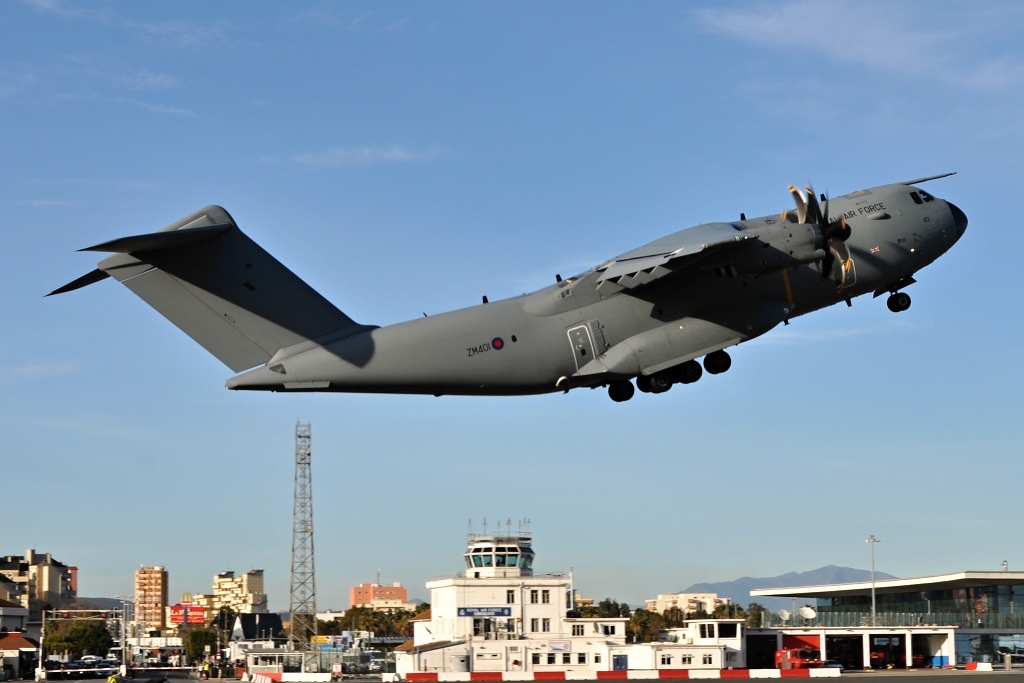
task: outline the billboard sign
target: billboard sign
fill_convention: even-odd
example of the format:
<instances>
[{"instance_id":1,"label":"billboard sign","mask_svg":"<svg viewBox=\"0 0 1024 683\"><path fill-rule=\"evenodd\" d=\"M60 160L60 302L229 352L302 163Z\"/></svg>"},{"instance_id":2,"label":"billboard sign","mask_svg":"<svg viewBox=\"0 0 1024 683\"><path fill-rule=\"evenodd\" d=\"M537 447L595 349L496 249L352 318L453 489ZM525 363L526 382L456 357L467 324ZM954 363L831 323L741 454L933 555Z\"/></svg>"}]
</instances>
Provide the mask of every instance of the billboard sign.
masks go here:
<instances>
[{"instance_id":1,"label":"billboard sign","mask_svg":"<svg viewBox=\"0 0 1024 683\"><path fill-rule=\"evenodd\" d=\"M170 607L170 622L173 624L183 624L185 619L185 612L187 608L188 625L202 625L206 623L206 611L205 607L192 605L184 605L179 603Z\"/></svg>"}]
</instances>

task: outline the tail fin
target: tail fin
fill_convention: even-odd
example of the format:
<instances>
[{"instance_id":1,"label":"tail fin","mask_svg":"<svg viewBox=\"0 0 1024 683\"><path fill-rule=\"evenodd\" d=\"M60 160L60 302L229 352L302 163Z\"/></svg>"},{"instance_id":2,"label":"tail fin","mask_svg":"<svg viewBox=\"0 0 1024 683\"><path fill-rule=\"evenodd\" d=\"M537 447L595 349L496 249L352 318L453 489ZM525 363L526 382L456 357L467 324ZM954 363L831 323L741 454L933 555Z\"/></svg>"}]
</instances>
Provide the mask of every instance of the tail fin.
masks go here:
<instances>
[{"instance_id":1,"label":"tail fin","mask_svg":"<svg viewBox=\"0 0 1024 683\"><path fill-rule=\"evenodd\" d=\"M371 328L354 322L239 230L231 216L220 206L207 206L154 233L112 240L81 251L117 252L99 262L97 270L50 293L57 294L77 289L112 276L134 292L236 373L266 362L280 350L302 342L327 337L340 338Z\"/></svg>"}]
</instances>

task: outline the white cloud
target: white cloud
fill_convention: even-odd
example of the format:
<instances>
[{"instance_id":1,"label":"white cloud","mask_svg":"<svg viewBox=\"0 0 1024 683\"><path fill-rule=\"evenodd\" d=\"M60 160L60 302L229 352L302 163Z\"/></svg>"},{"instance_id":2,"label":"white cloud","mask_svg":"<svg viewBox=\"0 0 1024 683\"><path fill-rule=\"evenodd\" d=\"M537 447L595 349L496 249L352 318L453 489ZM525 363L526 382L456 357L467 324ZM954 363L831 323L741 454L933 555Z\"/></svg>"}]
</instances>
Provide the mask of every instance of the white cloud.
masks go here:
<instances>
[{"instance_id":1,"label":"white cloud","mask_svg":"<svg viewBox=\"0 0 1024 683\"><path fill-rule=\"evenodd\" d=\"M394 145L386 147L370 146L348 147L337 147L322 151L305 153L296 156L291 159L297 163L317 168L346 167L372 165L386 163L400 163L426 161L435 157L437 153L433 151L415 151L399 145Z\"/></svg>"},{"instance_id":2,"label":"white cloud","mask_svg":"<svg viewBox=\"0 0 1024 683\"><path fill-rule=\"evenodd\" d=\"M74 3L70 4L56 0L21 0L24 4L29 6L37 12L55 15L67 19L76 19L83 18L98 21L109 21L115 16L113 12L106 8L92 6L85 3Z\"/></svg>"},{"instance_id":3,"label":"white cloud","mask_svg":"<svg viewBox=\"0 0 1024 683\"><path fill-rule=\"evenodd\" d=\"M193 117L197 115L189 110L161 105L156 104L133 99L127 99L126 102L151 112L179 116Z\"/></svg>"},{"instance_id":4,"label":"white cloud","mask_svg":"<svg viewBox=\"0 0 1024 683\"><path fill-rule=\"evenodd\" d=\"M365 12L355 13L350 11L351 6L341 5L328 8L314 8L305 10L290 18L292 22L311 24L318 27L328 26L337 27L349 32L386 33L393 33L401 30L411 23L411 17L405 16L398 18L382 17L373 12Z\"/></svg>"},{"instance_id":5,"label":"white cloud","mask_svg":"<svg viewBox=\"0 0 1024 683\"><path fill-rule=\"evenodd\" d=\"M122 190L154 190L166 187L164 182L135 179L123 180L113 180L98 178L64 178L60 179L40 178L24 179L24 184L35 185L67 185L94 186Z\"/></svg>"},{"instance_id":6,"label":"white cloud","mask_svg":"<svg viewBox=\"0 0 1024 683\"><path fill-rule=\"evenodd\" d=\"M996 16L972 6L871 2L840 0L825 3L812 0L795 0L785 3L742 4L736 7L700 9L693 14L707 31L740 41L777 50L821 55L837 61L864 65L884 71L935 79L954 85L990 89L1024 84L1024 62L1016 55L984 57L974 53L984 48L993 26L1019 22L1020 11L1014 8L1007 9L1011 16ZM792 74L794 81L802 74Z\"/></svg>"},{"instance_id":7,"label":"white cloud","mask_svg":"<svg viewBox=\"0 0 1024 683\"><path fill-rule=\"evenodd\" d=\"M46 377L61 376L71 374L78 371L79 367L78 363L66 362L32 362L8 369L7 374L13 378L20 379L33 379Z\"/></svg>"},{"instance_id":8,"label":"white cloud","mask_svg":"<svg viewBox=\"0 0 1024 683\"><path fill-rule=\"evenodd\" d=\"M40 208L55 207L74 206L85 205L86 202L61 200L19 200L12 202L12 205L17 206Z\"/></svg>"},{"instance_id":9,"label":"white cloud","mask_svg":"<svg viewBox=\"0 0 1024 683\"><path fill-rule=\"evenodd\" d=\"M170 21L158 23L144 23L125 21L121 24L129 30L134 31L137 37L144 42L169 47L200 47L224 43L226 39L225 32L226 24L222 22L212 25L201 25L186 21Z\"/></svg>"}]
</instances>

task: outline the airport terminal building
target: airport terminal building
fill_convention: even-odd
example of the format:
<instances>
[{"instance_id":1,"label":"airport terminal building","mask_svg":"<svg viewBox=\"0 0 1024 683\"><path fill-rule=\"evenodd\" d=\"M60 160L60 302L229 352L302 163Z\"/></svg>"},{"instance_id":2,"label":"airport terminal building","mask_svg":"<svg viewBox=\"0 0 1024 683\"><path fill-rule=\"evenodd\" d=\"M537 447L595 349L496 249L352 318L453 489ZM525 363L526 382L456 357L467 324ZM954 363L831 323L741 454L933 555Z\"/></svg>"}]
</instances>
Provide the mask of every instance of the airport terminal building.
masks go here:
<instances>
[{"instance_id":1,"label":"airport terminal building","mask_svg":"<svg viewBox=\"0 0 1024 683\"><path fill-rule=\"evenodd\" d=\"M665 634L665 640L652 643L629 643L627 636L628 617L583 617L575 608L572 574L536 574L532 568L535 556L529 531L503 534L470 534L463 558L465 572L428 582L430 609L413 621L413 640L396 649L396 678L408 681L440 680L437 675L478 675L501 681L506 673L518 680L565 680L568 675L596 680L610 672L647 672L646 677L684 677L688 670L702 669L708 671L745 667L743 641L746 631L743 619L693 620L684 627Z\"/></svg>"},{"instance_id":2,"label":"airport terminal building","mask_svg":"<svg viewBox=\"0 0 1024 683\"><path fill-rule=\"evenodd\" d=\"M1024 572L1001 571L965 571L933 576L842 584L752 590L751 597L793 597L795 607L810 606L811 610L787 611L766 614L762 628L748 631L748 659L756 663L770 648L810 646L822 649L822 657L840 662L847 668L893 668L962 666L973 663L1003 662L1006 655L1024 655Z\"/></svg>"}]
</instances>

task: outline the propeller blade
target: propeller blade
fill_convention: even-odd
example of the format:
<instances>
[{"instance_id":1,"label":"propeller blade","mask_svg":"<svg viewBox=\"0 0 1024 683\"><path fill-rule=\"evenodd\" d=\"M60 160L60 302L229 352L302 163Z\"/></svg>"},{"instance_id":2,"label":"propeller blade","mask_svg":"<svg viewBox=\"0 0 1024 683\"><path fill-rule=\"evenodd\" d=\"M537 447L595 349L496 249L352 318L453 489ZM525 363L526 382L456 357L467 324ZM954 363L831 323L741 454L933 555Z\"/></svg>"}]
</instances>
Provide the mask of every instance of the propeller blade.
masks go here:
<instances>
[{"instance_id":1,"label":"propeller blade","mask_svg":"<svg viewBox=\"0 0 1024 683\"><path fill-rule=\"evenodd\" d=\"M820 262L821 279L824 280L832 274L833 270L833 266L835 259L835 255L830 248Z\"/></svg>"},{"instance_id":2,"label":"propeller blade","mask_svg":"<svg viewBox=\"0 0 1024 683\"><path fill-rule=\"evenodd\" d=\"M807 202L803 192L791 184L789 187L789 191L793 197L797 207L798 223L803 224L807 222Z\"/></svg>"},{"instance_id":3,"label":"propeller blade","mask_svg":"<svg viewBox=\"0 0 1024 683\"><path fill-rule=\"evenodd\" d=\"M830 247L830 255L832 255L832 276L835 281L837 286L837 290L841 290L845 285L846 280L852 266L852 257L848 246L843 241L836 241Z\"/></svg>"},{"instance_id":4,"label":"propeller blade","mask_svg":"<svg viewBox=\"0 0 1024 683\"><path fill-rule=\"evenodd\" d=\"M851 235L851 230L843 217L836 221L831 221L829 215L829 199L826 194L821 195L820 203L811 186L806 186L806 192L790 184L788 189L796 205L799 223L804 224L809 223L818 226L825 241L825 252L819 263L820 273L823 280L830 277L836 282L837 291L842 290L845 286L848 275L852 269L852 258L849 248L845 243ZM783 221L787 218L789 212L783 212Z\"/></svg>"},{"instance_id":5,"label":"propeller blade","mask_svg":"<svg viewBox=\"0 0 1024 683\"><path fill-rule=\"evenodd\" d=\"M821 226L828 224L822 222L822 214L817 200L813 190L809 185L806 189L807 193L808 215L808 222Z\"/></svg>"}]
</instances>

